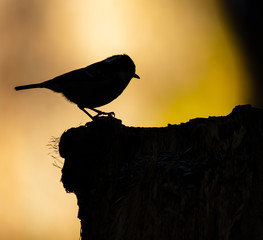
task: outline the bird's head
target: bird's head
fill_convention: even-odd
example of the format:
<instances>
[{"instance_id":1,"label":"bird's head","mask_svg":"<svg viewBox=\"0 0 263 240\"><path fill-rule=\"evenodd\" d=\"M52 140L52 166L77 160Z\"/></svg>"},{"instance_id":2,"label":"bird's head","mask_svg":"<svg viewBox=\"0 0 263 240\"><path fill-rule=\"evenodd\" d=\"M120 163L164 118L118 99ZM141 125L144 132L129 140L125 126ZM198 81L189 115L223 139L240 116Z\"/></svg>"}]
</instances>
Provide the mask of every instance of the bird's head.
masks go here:
<instances>
[{"instance_id":1,"label":"bird's head","mask_svg":"<svg viewBox=\"0 0 263 240\"><path fill-rule=\"evenodd\" d=\"M115 70L116 71L118 72L121 78L125 79L129 79L136 78L140 79L140 78L135 72L136 68L134 63L130 57L128 55L124 54L122 55L115 55L104 60L105 62L110 63Z\"/></svg>"}]
</instances>

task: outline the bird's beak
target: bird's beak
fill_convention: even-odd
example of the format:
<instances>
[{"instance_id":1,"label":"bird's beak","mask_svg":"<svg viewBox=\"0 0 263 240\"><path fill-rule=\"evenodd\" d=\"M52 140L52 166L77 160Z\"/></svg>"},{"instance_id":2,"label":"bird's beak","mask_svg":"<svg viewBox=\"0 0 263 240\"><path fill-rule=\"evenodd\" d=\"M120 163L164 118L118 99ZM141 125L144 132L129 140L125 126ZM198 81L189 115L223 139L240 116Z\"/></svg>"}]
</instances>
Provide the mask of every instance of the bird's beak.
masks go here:
<instances>
[{"instance_id":1,"label":"bird's beak","mask_svg":"<svg viewBox=\"0 0 263 240\"><path fill-rule=\"evenodd\" d=\"M136 74L135 73L133 77L139 79L141 78Z\"/></svg>"}]
</instances>

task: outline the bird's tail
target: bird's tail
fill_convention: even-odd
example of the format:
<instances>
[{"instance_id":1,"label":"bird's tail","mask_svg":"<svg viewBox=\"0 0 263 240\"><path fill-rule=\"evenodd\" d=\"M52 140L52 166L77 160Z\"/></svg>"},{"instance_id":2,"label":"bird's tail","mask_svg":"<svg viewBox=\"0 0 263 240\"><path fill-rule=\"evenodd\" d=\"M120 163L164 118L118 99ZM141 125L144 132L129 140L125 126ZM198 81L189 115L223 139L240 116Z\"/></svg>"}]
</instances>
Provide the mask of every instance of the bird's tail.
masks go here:
<instances>
[{"instance_id":1,"label":"bird's tail","mask_svg":"<svg viewBox=\"0 0 263 240\"><path fill-rule=\"evenodd\" d=\"M38 88L42 88L43 87L42 83L37 83L39 84L32 84L19 86L15 87L15 90L18 90L16 91L21 90L27 89Z\"/></svg>"}]
</instances>

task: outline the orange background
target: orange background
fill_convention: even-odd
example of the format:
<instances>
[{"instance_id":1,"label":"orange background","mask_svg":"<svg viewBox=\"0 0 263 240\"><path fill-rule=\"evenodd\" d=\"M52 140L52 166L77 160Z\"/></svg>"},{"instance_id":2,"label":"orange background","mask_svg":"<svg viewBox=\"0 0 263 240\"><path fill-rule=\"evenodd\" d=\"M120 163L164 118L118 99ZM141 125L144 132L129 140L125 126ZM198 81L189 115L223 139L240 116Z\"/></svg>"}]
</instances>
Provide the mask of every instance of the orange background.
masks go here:
<instances>
[{"instance_id":1,"label":"orange background","mask_svg":"<svg viewBox=\"0 0 263 240\"><path fill-rule=\"evenodd\" d=\"M164 126L187 121L192 118L225 115L229 113L235 105L250 103L252 90L249 80L249 75L242 59L242 52L223 16L216 0L189 0L185 1L171 0L158 1L136 0L44 0L0 0L0 112L1 116L0 133L0 194L0 239L24 239L28 240L55 239L71 240L79 237L80 224L77 218L77 202L74 194L66 194L60 181L61 174L60 169L53 166L54 158L59 158L58 154L47 146L53 137L59 137L66 130L90 121L85 114L58 94L42 89L15 92L13 88L17 85L40 82L74 69L83 67L112 55L126 53L133 59L137 67L137 73L142 79L133 79L122 95L115 101L99 109L115 112L117 118L122 119L123 124L133 126Z\"/></svg>"}]
</instances>

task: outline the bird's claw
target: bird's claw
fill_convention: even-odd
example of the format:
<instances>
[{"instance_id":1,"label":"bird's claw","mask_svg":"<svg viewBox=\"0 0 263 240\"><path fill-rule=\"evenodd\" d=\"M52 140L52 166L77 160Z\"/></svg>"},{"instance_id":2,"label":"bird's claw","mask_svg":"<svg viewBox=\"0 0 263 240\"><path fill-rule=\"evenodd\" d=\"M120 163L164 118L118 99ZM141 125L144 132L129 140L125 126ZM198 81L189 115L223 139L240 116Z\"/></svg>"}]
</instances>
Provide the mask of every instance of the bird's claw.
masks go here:
<instances>
[{"instance_id":1,"label":"bird's claw","mask_svg":"<svg viewBox=\"0 0 263 240\"><path fill-rule=\"evenodd\" d=\"M108 117L115 117L115 113L114 112L111 112L107 113Z\"/></svg>"},{"instance_id":2,"label":"bird's claw","mask_svg":"<svg viewBox=\"0 0 263 240\"><path fill-rule=\"evenodd\" d=\"M113 112L100 112L93 118L97 118L101 116L114 117L115 117L115 113Z\"/></svg>"}]
</instances>

